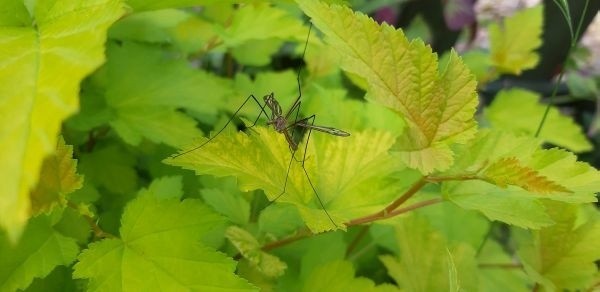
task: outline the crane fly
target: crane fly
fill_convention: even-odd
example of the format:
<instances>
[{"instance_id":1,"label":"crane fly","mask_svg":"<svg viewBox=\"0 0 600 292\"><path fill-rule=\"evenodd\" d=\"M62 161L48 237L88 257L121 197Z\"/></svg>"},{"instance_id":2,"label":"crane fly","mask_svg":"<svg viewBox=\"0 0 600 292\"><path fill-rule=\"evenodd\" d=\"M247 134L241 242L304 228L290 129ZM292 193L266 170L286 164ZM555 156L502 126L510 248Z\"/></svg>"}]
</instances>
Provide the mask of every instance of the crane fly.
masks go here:
<instances>
[{"instance_id":1,"label":"crane fly","mask_svg":"<svg viewBox=\"0 0 600 292\"><path fill-rule=\"evenodd\" d=\"M274 92L263 97L263 104L251 93L232 115L232 116L216 134L198 146L172 156L173 158L178 157L199 149L217 137L231 122L251 99L258 105L260 112L252 124L245 129L250 129L256 125L263 113L267 119L267 124L273 127L275 131L284 135L292 154L288 166L282 192L271 201L271 204L285 194L291 166L294 160L301 163L301 166L310 185L321 207L334 226L338 227L326 209L324 204L318 194L305 167L307 148L310 137L313 130L336 136L345 137L350 136L350 133L336 128L317 125L314 124L316 118L315 114L309 116L298 120L301 105L302 89L301 90L300 75L301 71L298 69L297 79L298 90L299 94L290 108L284 115L282 108L276 99ZM298 127L303 128L308 131L302 160L298 160L294 157L300 143L294 140L294 130ZM302 56L304 60L309 37L312 27L311 23ZM295 117L293 121L289 120L295 112ZM270 115L265 111L265 107L270 110Z\"/></svg>"}]
</instances>

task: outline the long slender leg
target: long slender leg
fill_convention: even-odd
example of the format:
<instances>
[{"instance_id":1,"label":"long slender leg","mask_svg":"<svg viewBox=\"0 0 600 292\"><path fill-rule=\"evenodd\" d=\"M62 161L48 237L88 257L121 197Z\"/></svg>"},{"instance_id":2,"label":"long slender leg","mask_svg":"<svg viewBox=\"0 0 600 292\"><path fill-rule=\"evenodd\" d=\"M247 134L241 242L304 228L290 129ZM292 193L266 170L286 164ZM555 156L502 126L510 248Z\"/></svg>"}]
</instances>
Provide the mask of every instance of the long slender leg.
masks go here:
<instances>
[{"instance_id":1,"label":"long slender leg","mask_svg":"<svg viewBox=\"0 0 600 292\"><path fill-rule=\"evenodd\" d=\"M300 100L302 96L300 77L301 70L298 70L297 77L297 82L299 95L294 102L288 111L285 116L287 120L293 111L294 111L295 107L299 107L300 105ZM309 29L305 43L304 50L303 49L302 59L304 59L311 31L312 31L312 23L310 23Z\"/></svg>"},{"instance_id":2,"label":"long slender leg","mask_svg":"<svg viewBox=\"0 0 600 292\"><path fill-rule=\"evenodd\" d=\"M297 123L300 109L301 105L301 101L298 101L295 106L296 106L296 112L294 122L292 125L294 125ZM293 126L289 125L291 126L287 126L284 131L287 132L291 129L291 140L294 141L294 137L295 133ZM292 153L292 158L298 162L300 162L300 160L296 159L295 156L295 149L292 149L292 145L288 145L290 146L290 150Z\"/></svg>"},{"instance_id":3,"label":"long slender leg","mask_svg":"<svg viewBox=\"0 0 600 292\"><path fill-rule=\"evenodd\" d=\"M305 144L302 162L301 166L318 201L320 205L326 214L327 216L334 226L338 227L336 223L333 220L329 213L326 209L324 204L317 192L313 184L305 167L306 156L307 154L307 149L312 131L309 127L307 137ZM306 118L300 119L302 120L297 120L297 116L294 123L287 127L286 129L294 127L296 123L301 122L305 122L311 119L311 125L314 126L316 116L314 114ZM288 168L288 174L289 172L289 166ZM295 160L299 162L301 161ZM286 180L287 182L287 175ZM290 162L291 165L291 159Z\"/></svg>"},{"instance_id":4,"label":"long slender leg","mask_svg":"<svg viewBox=\"0 0 600 292\"><path fill-rule=\"evenodd\" d=\"M323 202L317 192L313 184L305 167L305 163L306 159L307 149L312 131L312 129L309 129L306 141L305 142L305 147L302 162L302 168L317 199L320 205L327 216L334 226L337 228L338 226L333 220L326 208ZM314 114L302 120L307 121L312 118L311 125L314 125L315 120L316 116Z\"/></svg>"},{"instance_id":5,"label":"long slender leg","mask_svg":"<svg viewBox=\"0 0 600 292\"><path fill-rule=\"evenodd\" d=\"M251 99L255 101L258 105L260 107L261 111L251 127L253 127L258 121L258 120L263 113L267 116L268 116L266 112L264 110L265 105L263 105L257 100L255 96L251 94L245 100L238 108L233 114L232 116L225 124L216 134L200 145L186 151L170 156L173 158L175 158L191 152L196 150L202 147L213 140L215 138L224 130L237 115L247 102Z\"/></svg>"},{"instance_id":6,"label":"long slender leg","mask_svg":"<svg viewBox=\"0 0 600 292\"><path fill-rule=\"evenodd\" d=\"M269 205L270 205L276 201L284 194L285 194L288 180L292 162L294 159L295 150L292 153L292 156L289 161L285 179L283 189L281 193L275 197L275 199L270 202Z\"/></svg>"}]
</instances>

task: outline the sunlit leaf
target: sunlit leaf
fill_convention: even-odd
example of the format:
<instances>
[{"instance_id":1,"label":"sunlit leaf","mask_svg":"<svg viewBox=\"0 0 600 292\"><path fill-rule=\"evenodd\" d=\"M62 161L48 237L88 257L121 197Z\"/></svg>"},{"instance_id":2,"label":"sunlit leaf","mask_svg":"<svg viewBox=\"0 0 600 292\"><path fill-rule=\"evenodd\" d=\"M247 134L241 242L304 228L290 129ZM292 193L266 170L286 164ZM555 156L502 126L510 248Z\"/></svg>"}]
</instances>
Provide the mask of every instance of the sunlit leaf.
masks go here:
<instances>
[{"instance_id":1,"label":"sunlit leaf","mask_svg":"<svg viewBox=\"0 0 600 292\"><path fill-rule=\"evenodd\" d=\"M138 196L146 195L150 195L159 198L163 199L174 198L180 199L183 195L182 184L182 180L181 176L171 176L167 177L163 177L153 180L149 187L138 192Z\"/></svg>"},{"instance_id":2,"label":"sunlit leaf","mask_svg":"<svg viewBox=\"0 0 600 292\"><path fill-rule=\"evenodd\" d=\"M73 0L64 1L44 1L27 8L23 1L4 1L2 5L2 20L0 20L0 37L2 49L0 53L0 103L2 107L0 111L0 160L3 164L0 174L3 180L0 184L0 226L7 229L12 240L17 239L29 216L28 211L30 207L29 193L37 182L44 157L52 152L55 148L61 124L66 118L78 110L79 83L87 75L99 66L104 60L103 52L107 28L123 14L121 1L113 0L81 1Z\"/></svg>"},{"instance_id":3,"label":"sunlit leaf","mask_svg":"<svg viewBox=\"0 0 600 292\"><path fill-rule=\"evenodd\" d=\"M154 291L159 287L164 290L189 290L196 291L220 289L227 289L239 291L254 290L248 283L234 275L235 265L234 261L200 243L199 239L223 220L197 200L190 199L180 202L176 199L161 200L149 195L144 195L129 203L123 215L120 231L121 238L110 238L91 244L88 249L79 255L79 261L74 268L74 278L89 278L88 290L109 291L136 290Z\"/></svg>"},{"instance_id":4,"label":"sunlit leaf","mask_svg":"<svg viewBox=\"0 0 600 292\"><path fill-rule=\"evenodd\" d=\"M542 33L543 15L543 6L539 5L532 8L522 10L507 18L500 24L492 24L488 27L490 38L490 43L491 59L493 64L500 72L520 75L523 70L532 68L538 63L539 57L535 51L542 43L541 37Z\"/></svg>"},{"instance_id":5,"label":"sunlit leaf","mask_svg":"<svg viewBox=\"0 0 600 292\"><path fill-rule=\"evenodd\" d=\"M261 245L252 235L243 229L235 226L231 226L227 230L225 235L241 254L245 258L249 261L250 264L266 276L272 278L282 276L288 266L278 258L261 250Z\"/></svg>"},{"instance_id":6,"label":"sunlit leaf","mask_svg":"<svg viewBox=\"0 0 600 292\"><path fill-rule=\"evenodd\" d=\"M600 259L600 249L596 246L600 238L600 218L597 214L581 223L577 224L577 206L556 202L546 202L545 207L556 224L533 232L532 241L525 244L519 252L522 258L527 272L544 287L549 290L583 290L589 287L598 269L594 262Z\"/></svg>"},{"instance_id":7,"label":"sunlit leaf","mask_svg":"<svg viewBox=\"0 0 600 292\"><path fill-rule=\"evenodd\" d=\"M485 116L493 128L534 136L545 112L547 106L539 103L540 97L535 93L520 89L511 89L513 90L502 91L495 97L491 105L485 109ZM592 145L587 139L580 126L571 118L561 114L556 107L551 107L545 120L542 130L538 136L543 140L575 152L582 152L592 150Z\"/></svg>"},{"instance_id":8,"label":"sunlit leaf","mask_svg":"<svg viewBox=\"0 0 600 292\"><path fill-rule=\"evenodd\" d=\"M355 272L351 262L345 261L334 261L321 266L313 270L307 279L301 291L337 291L341 292L348 291L393 291L392 289L385 287L380 288L375 286L375 284L371 279L360 277L355 277Z\"/></svg>"},{"instance_id":9,"label":"sunlit leaf","mask_svg":"<svg viewBox=\"0 0 600 292\"><path fill-rule=\"evenodd\" d=\"M459 291L450 289L460 287L465 290L471 291L476 290L478 283L477 267L475 261L475 252L473 248L464 244L453 247L447 246L446 241L441 234L432 229L424 217L408 216L395 226L395 234L399 252L397 257L388 255L379 257L387 268L389 274L401 288L411 291Z\"/></svg>"},{"instance_id":10,"label":"sunlit leaf","mask_svg":"<svg viewBox=\"0 0 600 292\"><path fill-rule=\"evenodd\" d=\"M336 49L342 57L341 65L343 69L366 79L369 85L370 99L392 109L405 119L407 128L394 148L398 153L402 161L426 174L436 170L445 170L453 163L453 154L449 146L453 143L465 143L475 135L476 125L473 116L477 102L475 90L476 82L454 51L443 70L439 71L437 58L428 46L417 40L409 42L401 31L385 24L380 25L363 14L353 12L348 8L334 5L330 6L314 0L298 0L300 6L318 28L325 34L327 42Z\"/></svg>"},{"instance_id":11,"label":"sunlit leaf","mask_svg":"<svg viewBox=\"0 0 600 292\"><path fill-rule=\"evenodd\" d=\"M508 291L523 292L530 291L533 284L513 256L507 253L501 245L496 240L487 240L478 255L478 259L480 266L481 278L479 291Z\"/></svg>"},{"instance_id":12,"label":"sunlit leaf","mask_svg":"<svg viewBox=\"0 0 600 292\"><path fill-rule=\"evenodd\" d=\"M540 149L538 140L527 137L518 137L508 133L482 131L474 141L457 152L461 158L446 174L450 176L464 174L467 180L443 183L443 192L453 202L463 208L478 210L492 220L497 220L527 228L538 228L551 225L553 222L540 201L541 198L573 203L596 202L595 194L600 188L600 174L597 170L585 163L576 161L576 156L569 152L558 149ZM477 175L481 172L485 173L486 167L498 168L489 172L494 178ZM501 188L503 184L518 185Z\"/></svg>"},{"instance_id":13,"label":"sunlit leaf","mask_svg":"<svg viewBox=\"0 0 600 292\"><path fill-rule=\"evenodd\" d=\"M308 175L319 197L315 194L299 162L291 160L291 154L283 135L269 129L255 127L250 134L225 132L201 148L174 158L167 159L165 163L193 170L198 174L209 174L217 176L237 176L239 187L244 191L263 189L270 200L291 203L295 205L309 228L314 232L343 227L343 223L358 216L378 211L395 196L399 186L385 176L399 166L386 152L394 141L391 135L379 132L352 133L350 137L336 137L314 132L311 136L305 163ZM289 167L289 172L285 193L281 196ZM334 225L321 206L319 199L335 223ZM298 160L302 159L303 155L299 150L295 155Z\"/></svg>"},{"instance_id":14,"label":"sunlit leaf","mask_svg":"<svg viewBox=\"0 0 600 292\"><path fill-rule=\"evenodd\" d=\"M227 47L233 47L241 45L250 40L263 40L275 38L283 40L295 39L296 40L301 40L305 39L308 31L300 20L284 10L272 6L267 3L256 3L258 4L246 5L235 11L231 20L226 27L222 27L217 30Z\"/></svg>"}]
</instances>

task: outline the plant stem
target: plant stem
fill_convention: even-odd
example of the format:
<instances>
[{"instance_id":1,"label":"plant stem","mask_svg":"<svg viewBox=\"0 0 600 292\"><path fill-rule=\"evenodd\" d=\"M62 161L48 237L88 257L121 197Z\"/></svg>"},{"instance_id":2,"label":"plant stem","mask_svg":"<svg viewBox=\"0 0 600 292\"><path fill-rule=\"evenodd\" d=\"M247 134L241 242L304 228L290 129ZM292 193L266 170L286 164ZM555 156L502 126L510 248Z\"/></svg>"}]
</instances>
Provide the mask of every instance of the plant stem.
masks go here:
<instances>
[{"instance_id":1,"label":"plant stem","mask_svg":"<svg viewBox=\"0 0 600 292\"><path fill-rule=\"evenodd\" d=\"M290 237L284 238L284 239L272 242L265 245L261 248L262 250L267 251L286 245L292 243L301 239L313 236L314 234L309 231L310 230L304 229L297 234Z\"/></svg>"},{"instance_id":2,"label":"plant stem","mask_svg":"<svg viewBox=\"0 0 600 292\"><path fill-rule=\"evenodd\" d=\"M519 269L523 268L523 265L519 263L481 263L477 266L480 268L491 268L510 269Z\"/></svg>"},{"instance_id":3,"label":"plant stem","mask_svg":"<svg viewBox=\"0 0 600 292\"><path fill-rule=\"evenodd\" d=\"M413 210L420 208L438 203L443 202L443 199L437 198L421 202L402 208L393 211L387 214L386 217L381 217L368 216L353 220L345 224L349 227L355 225L373 222L378 220L390 218ZM281 240L275 241L265 245L260 249L267 251L280 247L311 236L316 235L305 229L297 234L287 238Z\"/></svg>"},{"instance_id":4,"label":"plant stem","mask_svg":"<svg viewBox=\"0 0 600 292\"><path fill-rule=\"evenodd\" d=\"M104 238L117 238L116 236L101 229L99 225L96 222L94 218L88 215L80 213L77 205L69 201L66 205L76 211L87 221L91 228L94 233L95 238L101 239Z\"/></svg>"},{"instance_id":5,"label":"plant stem","mask_svg":"<svg viewBox=\"0 0 600 292\"><path fill-rule=\"evenodd\" d=\"M399 206L405 202L410 198L424 186L428 181L423 176L415 183L399 198L382 210L374 214L363 217L349 221L349 222L345 224L349 227L355 225L366 223L378 220L385 219L396 215L391 216L390 214Z\"/></svg>"},{"instance_id":6,"label":"plant stem","mask_svg":"<svg viewBox=\"0 0 600 292\"><path fill-rule=\"evenodd\" d=\"M370 227L370 225L366 225L361 227L361 229L356 236L348 246L346 250L345 257L348 257L354 250L358 245L362 239L366 236Z\"/></svg>"}]
</instances>

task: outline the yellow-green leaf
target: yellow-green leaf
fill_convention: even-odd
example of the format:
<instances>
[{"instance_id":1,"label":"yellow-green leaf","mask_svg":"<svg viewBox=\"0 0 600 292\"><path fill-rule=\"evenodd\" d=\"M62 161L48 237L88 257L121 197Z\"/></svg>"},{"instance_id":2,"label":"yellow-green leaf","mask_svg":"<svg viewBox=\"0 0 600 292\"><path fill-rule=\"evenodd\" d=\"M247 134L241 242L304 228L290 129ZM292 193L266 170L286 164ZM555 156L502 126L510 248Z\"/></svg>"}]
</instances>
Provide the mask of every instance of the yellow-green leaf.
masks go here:
<instances>
[{"instance_id":1,"label":"yellow-green leaf","mask_svg":"<svg viewBox=\"0 0 600 292\"><path fill-rule=\"evenodd\" d=\"M73 147L65 144L64 140L60 138L57 145L56 152L46 157L43 164L38 184L31 194L31 210L34 214L51 211L54 206L59 205L64 205L66 202L65 194L66 195L82 187L83 181L83 177L76 172L77 164L77 160L73 159Z\"/></svg>"},{"instance_id":2,"label":"yellow-green leaf","mask_svg":"<svg viewBox=\"0 0 600 292\"><path fill-rule=\"evenodd\" d=\"M350 137L336 137L313 132L311 136L305 163L307 174L303 170L300 163L295 161L290 162L291 154L283 135L272 130L261 127L255 127L251 134L226 131L201 148L174 158L166 159L165 163L193 170L198 174L208 174L216 176L235 176L242 191L262 189L270 200L276 200L280 203L290 203L294 205L309 228L314 232L320 232L337 228L344 228L343 223L360 216L364 216L377 211L391 202L398 193L400 184L390 184L387 175L401 167L386 153L393 142L392 134L374 131L353 133ZM285 193L281 196L289 167L289 173ZM331 221L324 211L319 199L323 204L331 217ZM302 159L301 150L296 153L296 159ZM315 187L316 193L311 187L311 183ZM310 182L306 179L308 174Z\"/></svg>"},{"instance_id":3,"label":"yellow-green leaf","mask_svg":"<svg viewBox=\"0 0 600 292\"><path fill-rule=\"evenodd\" d=\"M548 291L591 291L590 286L594 277L598 272L598 268L594 262L600 260L600 250L597 245L600 238L600 218L594 209L591 218L578 218L578 206L566 203L546 201L545 207L556 224L533 232L531 238L521 246L519 252L527 273Z\"/></svg>"},{"instance_id":4,"label":"yellow-green leaf","mask_svg":"<svg viewBox=\"0 0 600 292\"><path fill-rule=\"evenodd\" d=\"M104 45L107 28L123 14L121 1L113 0L80 1L76 0L24 2L36 4L34 8L27 6L20 1L9 1L8 11L2 14L11 16L0 21L0 101L2 105L0 111L0 160L3 164L0 174L3 180L0 184L0 226L6 228L13 241L18 237L29 216L28 211L30 207L29 192L36 185L44 157L52 152L55 147L61 123L70 115L78 110L79 82L103 62ZM2 4L4 10L7 1Z\"/></svg>"},{"instance_id":5,"label":"yellow-green leaf","mask_svg":"<svg viewBox=\"0 0 600 292\"><path fill-rule=\"evenodd\" d=\"M443 182L442 192L454 203L463 208L480 211L491 220L498 220L521 227L535 229L552 225L553 221L547 213L540 199L548 199L571 203L582 203L597 201L595 194L600 190L600 172L586 163L577 161L577 157L570 152L556 148L550 149L540 149L539 140L529 137L518 137L510 133L495 131L480 131L476 139L461 149L457 149L459 160L444 176L456 176L459 180ZM495 168L489 174L496 178L482 180L486 167ZM468 179L460 181L461 177ZM514 160L519 161L515 166Z\"/></svg>"},{"instance_id":6,"label":"yellow-green leaf","mask_svg":"<svg viewBox=\"0 0 600 292\"><path fill-rule=\"evenodd\" d=\"M459 291L451 288L461 287L466 291L475 291L478 284L478 276L475 258L475 250L467 244L462 243L452 247L448 245L443 235L433 229L425 218L412 215L402 219L395 227L395 239L399 251L397 256L386 255L379 258L386 267L390 276L403 288L407 291Z\"/></svg>"},{"instance_id":7,"label":"yellow-green leaf","mask_svg":"<svg viewBox=\"0 0 600 292\"><path fill-rule=\"evenodd\" d=\"M475 79L453 51L443 71L439 72L437 57L432 52L430 47L418 40L409 42L402 32L386 24L380 25L365 15L341 6L324 4L315 0L297 0L300 6L318 28L325 34L327 42L336 49L342 57L341 65L343 69L366 79L369 85L369 95L372 100L392 109L405 119L407 127L394 149L399 155L402 161L426 174L434 171L447 169L453 163L453 154L448 145L454 143L466 143L476 133L476 124L473 117L477 103Z\"/></svg>"},{"instance_id":8,"label":"yellow-green leaf","mask_svg":"<svg viewBox=\"0 0 600 292\"><path fill-rule=\"evenodd\" d=\"M241 254L245 258L249 261L250 265L255 268L267 277L274 278L283 275L287 267L286 263L281 261L278 257L267 253L261 250L261 245L254 237L254 236L245 230L236 226L231 226L226 231L225 235Z\"/></svg>"},{"instance_id":9,"label":"yellow-green leaf","mask_svg":"<svg viewBox=\"0 0 600 292\"><path fill-rule=\"evenodd\" d=\"M308 32L300 20L284 10L274 7L267 3L258 3L245 5L235 11L230 22L226 27L216 28L227 47L233 47L241 45L250 40L261 40L277 38L283 40L291 39L304 40Z\"/></svg>"},{"instance_id":10,"label":"yellow-green leaf","mask_svg":"<svg viewBox=\"0 0 600 292\"><path fill-rule=\"evenodd\" d=\"M534 135L545 112L547 106L539 103L540 96L530 91L520 89L504 90L497 94L490 106L485 109L485 116L492 127L521 134ZM543 140L575 152L582 152L592 150L592 145L587 139L581 127L571 118L560 113L558 109L554 107L550 107L544 124L539 136Z\"/></svg>"},{"instance_id":11,"label":"yellow-green leaf","mask_svg":"<svg viewBox=\"0 0 600 292\"><path fill-rule=\"evenodd\" d=\"M524 165L515 157L506 157L496 161L484 170L482 175L482 179L487 180L503 188L504 188L508 185L515 185L529 191L543 194L555 192L562 192L571 193L568 189L556 182L552 181L540 174L534 169Z\"/></svg>"},{"instance_id":12,"label":"yellow-green leaf","mask_svg":"<svg viewBox=\"0 0 600 292\"><path fill-rule=\"evenodd\" d=\"M491 24L489 28L491 57L492 63L500 72L518 75L524 70L532 68L538 63L539 57L535 51L542 43L541 39L543 18L543 7L540 5L517 12L512 16L507 18L500 24Z\"/></svg>"}]
</instances>

